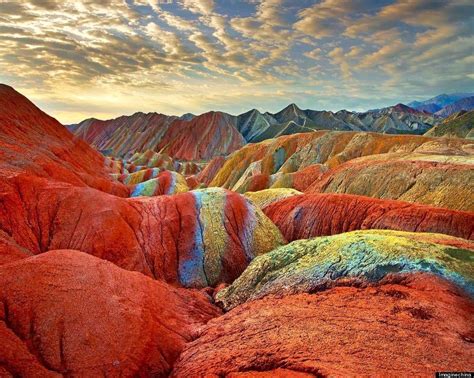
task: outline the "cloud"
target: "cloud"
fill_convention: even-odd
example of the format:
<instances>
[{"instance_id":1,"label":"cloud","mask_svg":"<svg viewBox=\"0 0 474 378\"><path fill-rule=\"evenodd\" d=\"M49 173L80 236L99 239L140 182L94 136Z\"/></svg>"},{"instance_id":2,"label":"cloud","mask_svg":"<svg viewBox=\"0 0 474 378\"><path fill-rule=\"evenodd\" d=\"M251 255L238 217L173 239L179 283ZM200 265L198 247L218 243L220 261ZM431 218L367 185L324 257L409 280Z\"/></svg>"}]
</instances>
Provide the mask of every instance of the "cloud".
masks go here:
<instances>
[{"instance_id":1,"label":"cloud","mask_svg":"<svg viewBox=\"0 0 474 378\"><path fill-rule=\"evenodd\" d=\"M354 108L370 104L370 99L405 101L413 95L472 90L472 26L474 11L472 2L465 0L395 0L382 2L378 0L329 0L296 2L289 0L250 0L243 2L220 0L175 0L171 2L155 0L84 0L77 1L43 0L0 1L0 79L39 99L53 115L58 114L66 121L77 120L81 107L84 117L140 110L156 110L172 113L190 111L197 112L220 108L224 110L241 109L246 103L261 102L271 107L298 100L312 104L344 107L342 100ZM93 103L102 99L103 107Z\"/></svg>"},{"instance_id":2,"label":"cloud","mask_svg":"<svg viewBox=\"0 0 474 378\"><path fill-rule=\"evenodd\" d=\"M350 23L344 32L348 36L353 37L389 29L396 27L403 23L416 26L421 26L436 29L440 26L457 23L469 22L474 16L474 5L472 2L463 0L453 0L449 1L441 0L400 0L382 8L374 15L369 15L361 18Z\"/></svg>"},{"instance_id":3,"label":"cloud","mask_svg":"<svg viewBox=\"0 0 474 378\"><path fill-rule=\"evenodd\" d=\"M205 15L208 15L212 13L214 8L214 1L212 0L182 0L183 7L187 9L192 12Z\"/></svg>"},{"instance_id":4,"label":"cloud","mask_svg":"<svg viewBox=\"0 0 474 378\"><path fill-rule=\"evenodd\" d=\"M344 30L344 22L352 16L356 14L360 11L371 5L372 1L368 0L322 0L322 1L310 7L301 10L298 14L299 19L294 25L295 29L312 37L318 39L331 36L335 33L340 32Z\"/></svg>"},{"instance_id":5,"label":"cloud","mask_svg":"<svg viewBox=\"0 0 474 378\"><path fill-rule=\"evenodd\" d=\"M321 57L321 52L323 51L319 48L316 48L312 50L304 53L304 57L305 56L312 59L317 60Z\"/></svg>"},{"instance_id":6,"label":"cloud","mask_svg":"<svg viewBox=\"0 0 474 378\"><path fill-rule=\"evenodd\" d=\"M344 51L341 47L338 47L329 52L329 57L331 58L335 65L338 65L342 74L343 78L346 80L350 80L352 77L350 66L347 60L346 55Z\"/></svg>"}]
</instances>

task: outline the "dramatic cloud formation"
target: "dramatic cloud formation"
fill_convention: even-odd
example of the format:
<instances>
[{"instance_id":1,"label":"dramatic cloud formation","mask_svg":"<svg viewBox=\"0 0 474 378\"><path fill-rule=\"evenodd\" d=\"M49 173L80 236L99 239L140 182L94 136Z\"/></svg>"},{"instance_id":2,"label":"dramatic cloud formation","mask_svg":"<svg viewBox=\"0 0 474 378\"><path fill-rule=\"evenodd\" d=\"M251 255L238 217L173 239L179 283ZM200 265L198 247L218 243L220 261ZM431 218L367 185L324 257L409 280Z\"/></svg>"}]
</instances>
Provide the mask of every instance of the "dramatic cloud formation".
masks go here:
<instances>
[{"instance_id":1,"label":"dramatic cloud formation","mask_svg":"<svg viewBox=\"0 0 474 378\"><path fill-rule=\"evenodd\" d=\"M88 116L109 117L141 110L177 114L190 111L198 113L213 109L237 113L253 107L275 111L293 101L304 107L332 109L348 108L358 110L426 97L444 92L470 91L474 89L473 59L474 39L474 2L467 0L302 0L297 2L288 0L46 0L0 1L0 81L15 86L64 123L76 122Z\"/></svg>"}]
</instances>

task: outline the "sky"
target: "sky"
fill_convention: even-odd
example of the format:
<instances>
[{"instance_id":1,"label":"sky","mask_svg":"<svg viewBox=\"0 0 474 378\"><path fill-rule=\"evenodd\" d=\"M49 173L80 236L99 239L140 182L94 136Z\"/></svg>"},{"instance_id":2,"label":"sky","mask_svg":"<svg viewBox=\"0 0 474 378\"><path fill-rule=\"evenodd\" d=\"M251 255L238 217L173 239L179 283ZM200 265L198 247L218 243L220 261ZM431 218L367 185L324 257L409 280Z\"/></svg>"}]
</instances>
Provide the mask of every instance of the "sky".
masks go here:
<instances>
[{"instance_id":1,"label":"sky","mask_svg":"<svg viewBox=\"0 0 474 378\"><path fill-rule=\"evenodd\" d=\"M11 85L64 124L75 123L90 117L105 119L141 111L179 115L189 112L198 114L211 110L222 110L236 115L253 108L275 112L293 102L302 108L333 110L346 109L359 111L427 98L443 93L474 91L474 2L470 0L170 0L33 0L11 1L0 0L0 82Z\"/></svg>"}]
</instances>

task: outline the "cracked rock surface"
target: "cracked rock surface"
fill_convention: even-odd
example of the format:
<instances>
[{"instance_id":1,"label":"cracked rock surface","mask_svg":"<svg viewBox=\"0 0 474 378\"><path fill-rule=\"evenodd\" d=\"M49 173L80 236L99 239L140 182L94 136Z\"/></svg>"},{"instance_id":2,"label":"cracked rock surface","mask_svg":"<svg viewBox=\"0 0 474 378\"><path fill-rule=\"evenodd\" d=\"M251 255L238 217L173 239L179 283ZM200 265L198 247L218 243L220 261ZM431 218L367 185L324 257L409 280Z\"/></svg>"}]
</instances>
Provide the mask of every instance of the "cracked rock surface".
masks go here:
<instances>
[{"instance_id":1,"label":"cracked rock surface","mask_svg":"<svg viewBox=\"0 0 474 378\"><path fill-rule=\"evenodd\" d=\"M474 304L452 285L432 275L414 274L364 287L340 286L312 294L305 293L280 297L271 296L241 305L218 318L211 320L202 330L199 338L188 344L174 367L172 377L271 377L307 377L392 376L406 375L429 377L435 371L441 371L448 366L456 371L467 371L471 367L474 356L473 338Z\"/></svg>"}]
</instances>

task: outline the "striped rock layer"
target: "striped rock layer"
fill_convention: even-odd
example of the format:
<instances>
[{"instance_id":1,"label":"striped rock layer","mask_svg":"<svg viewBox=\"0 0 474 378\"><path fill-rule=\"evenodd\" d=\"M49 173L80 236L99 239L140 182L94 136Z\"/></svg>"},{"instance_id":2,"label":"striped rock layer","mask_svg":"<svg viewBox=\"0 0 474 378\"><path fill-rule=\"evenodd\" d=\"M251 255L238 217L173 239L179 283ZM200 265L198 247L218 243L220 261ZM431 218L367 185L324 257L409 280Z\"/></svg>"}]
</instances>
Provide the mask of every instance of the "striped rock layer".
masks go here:
<instances>
[{"instance_id":1,"label":"striped rock layer","mask_svg":"<svg viewBox=\"0 0 474 378\"><path fill-rule=\"evenodd\" d=\"M278 202L284 199L303 194L295 189L285 188L280 188L276 189L267 189L259 191L253 192L248 192L244 193L244 196L249 199L260 208L263 209L273 203Z\"/></svg>"},{"instance_id":2,"label":"striped rock layer","mask_svg":"<svg viewBox=\"0 0 474 378\"><path fill-rule=\"evenodd\" d=\"M206 163L204 163L189 161L183 161L175 159L164 153L159 153L149 150L148 150L143 153L135 153L128 159L120 159L112 157L108 157L110 167L113 168L116 173L132 173L151 168L159 168L162 170L168 170L177 172L186 175L192 175L198 173Z\"/></svg>"},{"instance_id":3,"label":"striped rock layer","mask_svg":"<svg viewBox=\"0 0 474 378\"><path fill-rule=\"evenodd\" d=\"M474 211L474 173L473 154L468 157L435 156L388 154L381 159L369 156L349 161L327 172L310 186L305 192L343 193L413 202L457 210Z\"/></svg>"},{"instance_id":4,"label":"striped rock layer","mask_svg":"<svg viewBox=\"0 0 474 378\"><path fill-rule=\"evenodd\" d=\"M474 213L445 209L399 201L385 200L353 195L332 194L307 194L285 198L273 202L264 209L265 214L275 223L288 241L342 233L356 230L373 229L388 229L406 231L441 233L467 239L474 240ZM264 196L266 191L258 192Z\"/></svg>"},{"instance_id":5,"label":"striped rock layer","mask_svg":"<svg viewBox=\"0 0 474 378\"><path fill-rule=\"evenodd\" d=\"M1 178L9 179L21 175L33 176L66 183L77 186L88 187L121 196L128 196L129 191L125 186L111 180L109 176L111 172L104 157L79 138L75 138L57 121L40 110L26 98L9 86L0 84L0 174Z\"/></svg>"},{"instance_id":6,"label":"striped rock layer","mask_svg":"<svg viewBox=\"0 0 474 378\"><path fill-rule=\"evenodd\" d=\"M125 174L112 174L111 177L126 185L130 190L130 197L143 196L151 196L180 193L188 191L189 187L185 178L177 172L165 170L163 171L159 168L146 168L133 173Z\"/></svg>"},{"instance_id":7,"label":"striped rock layer","mask_svg":"<svg viewBox=\"0 0 474 378\"><path fill-rule=\"evenodd\" d=\"M474 109L469 111L459 111L443 120L443 121L429 130L425 135L431 137L461 138L474 139Z\"/></svg>"},{"instance_id":8,"label":"striped rock layer","mask_svg":"<svg viewBox=\"0 0 474 378\"><path fill-rule=\"evenodd\" d=\"M211 182L210 186L220 186L241 192L280 187L301 188L308 192L335 192L364 195L373 197L404 200L459 210L472 211L474 202L472 196L474 152L472 145L468 140L430 138L406 135L387 135L367 133L341 132L316 132L286 136L246 146L230 155L222 167Z\"/></svg>"},{"instance_id":9,"label":"striped rock layer","mask_svg":"<svg viewBox=\"0 0 474 378\"><path fill-rule=\"evenodd\" d=\"M247 301L257 299L272 294L288 294L305 292L309 293L326 288L341 280L359 280L363 282L378 282L390 274L411 273L430 273L449 281L466 291L470 296L474 296L474 251L425 241L422 234L391 231L369 230L371 231L359 231L326 237L322 237L306 240L298 240L255 259L233 284L219 292L216 299L228 310Z\"/></svg>"},{"instance_id":10,"label":"striped rock layer","mask_svg":"<svg viewBox=\"0 0 474 378\"><path fill-rule=\"evenodd\" d=\"M162 191L167 192L186 185L183 179L155 168L130 174L124 182L137 185L132 189L139 198L127 198L131 190L122 183L111 181L105 159L81 141L75 141L70 133L56 121L43 113L30 102L11 88L2 85L0 100L2 104L0 138L0 243L1 263L7 263L55 249L70 249L82 251L113 262L118 266L178 285L200 287L233 281L253 258L284 243L278 228L255 206L240 195L220 189L184 193L174 196L142 197ZM148 178L153 181L139 184Z\"/></svg>"},{"instance_id":11,"label":"striped rock layer","mask_svg":"<svg viewBox=\"0 0 474 378\"><path fill-rule=\"evenodd\" d=\"M130 197L145 196L149 196L168 195L186 192L190 189L189 188L185 178L177 172L163 171L156 176L158 177L144 181L132 186Z\"/></svg>"},{"instance_id":12,"label":"striped rock layer","mask_svg":"<svg viewBox=\"0 0 474 378\"><path fill-rule=\"evenodd\" d=\"M393 134L403 133L412 134L422 134L439 121L430 114L413 109L401 104L392 107L360 113L355 113L343 110L335 113L327 111L301 110L295 104L291 104L277 113L261 113L255 109L237 116L219 112L210 112L196 116L189 114L179 117L153 113L136 113L130 116L124 116L105 121L94 119L88 119L78 124L68 126L70 130L100 150L112 155L121 157L148 150L164 152L176 158L188 160L204 159L208 160L213 157L225 155L234 151L246 143L254 143L281 136L318 130L371 131Z\"/></svg>"},{"instance_id":13,"label":"striped rock layer","mask_svg":"<svg viewBox=\"0 0 474 378\"><path fill-rule=\"evenodd\" d=\"M236 183L232 189L233 190L240 193L261 191L267 189L290 188L299 191L304 191L320 178L327 169L326 167L320 164L313 164L299 171L290 173L277 172L277 173L271 175L265 174L256 174L244 177Z\"/></svg>"},{"instance_id":14,"label":"striped rock layer","mask_svg":"<svg viewBox=\"0 0 474 378\"><path fill-rule=\"evenodd\" d=\"M210 112L187 120L155 113L136 113L131 116L123 116L116 119L105 121L94 119L88 119L77 125L71 127L72 131L79 137L83 139L98 149L102 150L115 157L121 157L130 156L137 152L154 151L166 154L176 159L189 160L209 159L215 156L228 154L245 145L245 140L236 128L230 116L224 113L216 112Z\"/></svg>"},{"instance_id":15,"label":"striped rock layer","mask_svg":"<svg viewBox=\"0 0 474 378\"><path fill-rule=\"evenodd\" d=\"M255 205L248 202L243 196L217 188L178 194L173 196L144 197L124 199L89 188L77 187L61 183L54 183L30 177L19 177L15 180L7 183L0 181L3 207L0 211L0 229L4 230L10 243L8 249L15 259L20 252L16 245L30 254L36 254L55 249L72 249L79 250L110 261L125 269L138 271L154 278L185 286L202 287L232 281L242 272L254 256L271 250L285 242L278 229Z\"/></svg>"}]
</instances>

